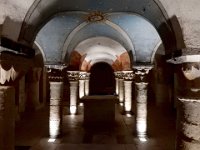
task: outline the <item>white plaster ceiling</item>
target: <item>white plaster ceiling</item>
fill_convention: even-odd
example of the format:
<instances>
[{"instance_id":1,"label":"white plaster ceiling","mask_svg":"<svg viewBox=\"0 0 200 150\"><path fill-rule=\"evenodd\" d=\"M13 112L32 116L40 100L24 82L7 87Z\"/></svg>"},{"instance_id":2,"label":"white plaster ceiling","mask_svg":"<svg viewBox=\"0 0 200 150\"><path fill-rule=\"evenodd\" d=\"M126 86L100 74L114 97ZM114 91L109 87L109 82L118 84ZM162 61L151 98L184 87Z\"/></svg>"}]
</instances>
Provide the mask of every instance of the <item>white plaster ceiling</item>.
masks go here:
<instances>
[{"instance_id":1,"label":"white plaster ceiling","mask_svg":"<svg viewBox=\"0 0 200 150\"><path fill-rule=\"evenodd\" d=\"M105 37L92 37L94 38L90 38L83 41L75 47L75 50L79 52L81 55L85 55L92 54L92 57L100 53L105 53L112 55L112 56L121 55L121 54L126 52L125 48L119 43L109 38Z\"/></svg>"}]
</instances>

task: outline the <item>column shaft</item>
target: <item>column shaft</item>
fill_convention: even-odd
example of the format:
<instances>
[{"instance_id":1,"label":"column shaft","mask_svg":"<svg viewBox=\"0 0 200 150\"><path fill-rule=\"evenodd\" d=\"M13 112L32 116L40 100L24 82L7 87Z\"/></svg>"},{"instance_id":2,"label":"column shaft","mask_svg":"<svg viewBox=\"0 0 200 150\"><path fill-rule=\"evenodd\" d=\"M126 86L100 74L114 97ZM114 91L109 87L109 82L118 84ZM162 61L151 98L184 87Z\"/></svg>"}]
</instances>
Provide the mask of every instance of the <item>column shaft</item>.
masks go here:
<instances>
[{"instance_id":1,"label":"column shaft","mask_svg":"<svg viewBox=\"0 0 200 150\"><path fill-rule=\"evenodd\" d=\"M50 106L49 123L49 130L50 138L56 138L61 134L62 118L62 106L63 90L63 82L50 82Z\"/></svg>"},{"instance_id":2,"label":"column shaft","mask_svg":"<svg viewBox=\"0 0 200 150\"><path fill-rule=\"evenodd\" d=\"M135 83L136 87L136 129L137 135L140 139L141 138L146 136L147 128L147 87L148 83L142 82L138 83Z\"/></svg>"},{"instance_id":3,"label":"column shaft","mask_svg":"<svg viewBox=\"0 0 200 150\"><path fill-rule=\"evenodd\" d=\"M116 89L115 90L117 96L119 93L119 79L117 78L115 78L116 84L116 88L115 86Z\"/></svg>"},{"instance_id":4,"label":"column shaft","mask_svg":"<svg viewBox=\"0 0 200 150\"><path fill-rule=\"evenodd\" d=\"M76 114L77 112L77 101L78 99L77 97L78 93L77 95L78 91L78 81L70 81L70 113L72 114Z\"/></svg>"},{"instance_id":5,"label":"column shaft","mask_svg":"<svg viewBox=\"0 0 200 150\"><path fill-rule=\"evenodd\" d=\"M14 132L15 126L15 111L14 113L15 106L15 91L14 87L10 86L0 86L0 149L3 150L14 150L14 146L15 144L14 140L14 136L15 130Z\"/></svg>"},{"instance_id":6,"label":"column shaft","mask_svg":"<svg viewBox=\"0 0 200 150\"><path fill-rule=\"evenodd\" d=\"M179 150L199 150L200 148L200 100L198 99L188 99L178 98L178 102L177 121L177 130L176 145L176 149Z\"/></svg>"},{"instance_id":7,"label":"column shaft","mask_svg":"<svg viewBox=\"0 0 200 150\"><path fill-rule=\"evenodd\" d=\"M85 82L85 95L88 96L89 94L89 79L86 79Z\"/></svg>"},{"instance_id":8,"label":"column shaft","mask_svg":"<svg viewBox=\"0 0 200 150\"><path fill-rule=\"evenodd\" d=\"M81 97L85 96L85 80L79 80L79 98L83 98Z\"/></svg>"},{"instance_id":9,"label":"column shaft","mask_svg":"<svg viewBox=\"0 0 200 150\"><path fill-rule=\"evenodd\" d=\"M119 79L119 100L120 104L122 104L123 106L124 100L124 82L123 84L124 79Z\"/></svg>"},{"instance_id":10,"label":"column shaft","mask_svg":"<svg viewBox=\"0 0 200 150\"><path fill-rule=\"evenodd\" d=\"M124 106L125 112L131 112L132 106L132 81L126 81L125 79L124 84L124 98L125 96L124 102Z\"/></svg>"}]
</instances>

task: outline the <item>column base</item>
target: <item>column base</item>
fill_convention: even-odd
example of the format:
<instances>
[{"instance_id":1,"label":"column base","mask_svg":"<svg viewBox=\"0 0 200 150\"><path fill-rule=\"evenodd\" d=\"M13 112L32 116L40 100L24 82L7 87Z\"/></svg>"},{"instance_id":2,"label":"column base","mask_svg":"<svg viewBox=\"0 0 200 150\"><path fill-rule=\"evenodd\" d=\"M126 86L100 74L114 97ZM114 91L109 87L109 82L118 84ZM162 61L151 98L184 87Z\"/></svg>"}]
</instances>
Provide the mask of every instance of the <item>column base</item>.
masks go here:
<instances>
[{"instance_id":1,"label":"column base","mask_svg":"<svg viewBox=\"0 0 200 150\"><path fill-rule=\"evenodd\" d=\"M70 106L70 114L73 115L77 115L78 113L78 111L77 106Z\"/></svg>"},{"instance_id":2,"label":"column base","mask_svg":"<svg viewBox=\"0 0 200 150\"><path fill-rule=\"evenodd\" d=\"M124 111L123 110L122 115L124 115L128 117L131 117L135 114L131 111Z\"/></svg>"}]
</instances>

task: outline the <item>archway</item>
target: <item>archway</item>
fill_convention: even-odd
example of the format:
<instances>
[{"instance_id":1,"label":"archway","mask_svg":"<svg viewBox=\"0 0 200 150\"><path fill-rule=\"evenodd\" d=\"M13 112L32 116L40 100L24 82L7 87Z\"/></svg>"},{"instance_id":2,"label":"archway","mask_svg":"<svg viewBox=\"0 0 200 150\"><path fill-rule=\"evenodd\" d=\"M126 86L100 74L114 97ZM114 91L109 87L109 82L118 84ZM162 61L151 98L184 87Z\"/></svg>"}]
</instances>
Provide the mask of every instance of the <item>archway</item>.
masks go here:
<instances>
[{"instance_id":1,"label":"archway","mask_svg":"<svg viewBox=\"0 0 200 150\"><path fill-rule=\"evenodd\" d=\"M93 65L90 71L91 72L90 79L90 94L93 95L108 95L112 94L112 96L115 92L115 79L114 72L111 66L108 64L104 62L100 62Z\"/></svg>"}]
</instances>

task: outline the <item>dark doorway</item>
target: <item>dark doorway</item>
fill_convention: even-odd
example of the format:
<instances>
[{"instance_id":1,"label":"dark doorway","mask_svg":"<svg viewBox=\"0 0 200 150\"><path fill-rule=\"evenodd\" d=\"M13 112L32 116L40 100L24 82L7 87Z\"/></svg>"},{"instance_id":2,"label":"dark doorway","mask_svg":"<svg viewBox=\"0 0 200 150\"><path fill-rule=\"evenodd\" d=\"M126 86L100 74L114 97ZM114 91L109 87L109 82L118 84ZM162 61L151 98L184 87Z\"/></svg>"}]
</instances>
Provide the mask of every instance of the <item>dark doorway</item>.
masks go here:
<instances>
[{"instance_id":1,"label":"dark doorway","mask_svg":"<svg viewBox=\"0 0 200 150\"><path fill-rule=\"evenodd\" d=\"M106 63L102 62L98 63L95 63L97 64L93 65L90 71L91 75L90 76L90 94L93 95L113 95L115 92L115 80L114 71L110 65Z\"/></svg>"}]
</instances>

